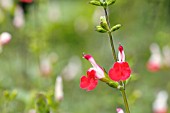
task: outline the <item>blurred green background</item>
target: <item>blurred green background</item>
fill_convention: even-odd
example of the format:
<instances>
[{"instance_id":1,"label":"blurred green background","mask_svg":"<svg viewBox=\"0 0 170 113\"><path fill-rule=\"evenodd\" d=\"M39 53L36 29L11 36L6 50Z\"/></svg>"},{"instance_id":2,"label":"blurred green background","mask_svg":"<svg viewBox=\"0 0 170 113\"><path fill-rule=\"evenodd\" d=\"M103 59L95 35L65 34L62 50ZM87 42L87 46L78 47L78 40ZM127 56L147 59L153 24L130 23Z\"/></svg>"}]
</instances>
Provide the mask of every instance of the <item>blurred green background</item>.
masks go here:
<instances>
[{"instance_id":1,"label":"blurred green background","mask_svg":"<svg viewBox=\"0 0 170 113\"><path fill-rule=\"evenodd\" d=\"M99 18L104 15L103 9L88 4L89 0L37 0L30 4L24 5L15 0L10 7L6 8L1 3L0 10L0 33L5 32L9 32L12 36L11 42L3 46L3 50L0 54L0 109L1 113L28 113L30 109L35 109L35 100L36 96L40 91L48 95L49 93L53 95L56 77L60 75L68 77L70 73L62 71L68 64L72 58L78 60L78 71L73 79L63 79L64 94L64 98L56 108L61 113L116 113L116 108L121 106L124 110L124 105L120 92L107 86L105 83L100 82L96 89L90 92L87 92L79 88L79 80L81 76L86 74L86 70L91 67L90 63L83 59L82 58L82 52L93 55L97 63L103 67L108 71L112 66L114 62L107 34L101 34L95 31L95 26L99 24ZM146 64L150 56L149 46L154 42L158 44L161 49L166 45L170 45L170 1L168 0L117 0L116 3L109 8L110 19L111 25L122 24L123 27L119 30L113 33L115 46L117 49L119 42L124 46L126 56L126 60L130 63L134 77L127 86L127 94L131 111L133 113L152 113L152 104L156 98L156 94L161 90L166 90L170 95L170 74L169 67L162 68L158 71L153 73L148 71L146 68ZM19 27L15 27L14 22L15 12L17 5L24 6L27 10L24 15L25 23ZM53 60L50 72L45 73L41 72L40 66L44 57L48 57L50 55ZM10 100L6 93L9 93L14 96L16 91L17 93L16 97Z\"/></svg>"}]
</instances>

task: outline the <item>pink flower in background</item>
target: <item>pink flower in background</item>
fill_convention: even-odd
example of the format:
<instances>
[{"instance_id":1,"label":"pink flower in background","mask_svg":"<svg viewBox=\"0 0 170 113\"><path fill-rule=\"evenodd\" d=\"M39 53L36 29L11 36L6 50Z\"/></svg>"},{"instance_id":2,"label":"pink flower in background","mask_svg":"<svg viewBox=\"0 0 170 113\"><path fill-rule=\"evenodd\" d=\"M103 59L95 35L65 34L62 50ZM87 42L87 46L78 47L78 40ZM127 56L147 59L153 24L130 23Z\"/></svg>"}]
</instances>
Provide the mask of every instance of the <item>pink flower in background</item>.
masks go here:
<instances>
[{"instance_id":1,"label":"pink flower in background","mask_svg":"<svg viewBox=\"0 0 170 113\"><path fill-rule=\"evenodd\" d=\"M32 0L20 0L20 2L27 3L32 3L34 1Z\"/></svg>"},{"instance_id":2,"label":"pink flower in background","mask_svg":"<svg viewBox=\"0 0 170 113\"><path fill-rule=\"evenodd\" d=\"M116 109L117 113L124 113L124 111L120 108L118 108Z\"/></svg>"},{"instance_id":3,"label":"pink flower in background","mask_svg":"<svg viewBox=\"0 0 170 113\"><path fill-rule=\"evenodd\" d=\"M89 69L88 68L87 75L88 76L82 76L80 82L80 88L85 89L88 91L92 90L96 87L98 83L98 79L101 79L105 77L103 69L96 63L94 59L91 55L86 54L82 56L84 57L83 58L87 59L92 65L93 67Z\"/></svg>"},{"instance_id":4,"label":"pink flower in background","mask_svg":"<svg viewBox=\"0 0 170 113\"><path fill-rule=\"evenodd\" d=\"M63 100L64 95L63 88L63 81L61 76L57 76L55 86L55 90L54 94L56 101L60 101Z\"/></svg>"},{"instance_id":5,"label":"pink flower in background","mask_svg":"<svg viewBox=\"0 0 170 113\"><path fill-rule=\"evenodd\" d=\"M11 34L7 32L3 32L0 36L0 45L4 45L10 42L11 38Z\"/></svg>"},{"instance_id":6,"label":"pink flower in background","mask_svg":"<svg viewBox=\"0 0 170 113\"><path fill-rule=\"evenodd\" d=\"M17 6L15 10L13 22L14 26L18 28L21 28L24 24L25 23L24 12L21 6Z\"/></svg>"},{"instance_id":7,"label":"pink flower in background","mask_svg":"<svg viewBox=\"0 0 170 113\"><path fill-rule=\"evenodd\" d=\"M131 70L128 63L126 62L125 61L125 56L124 51L122 46L120 45L118 49L119 49L118 57L118 61L114 63L113 67L109 70L109 77L113 80L118 82L122 80L122 81L126 80L130 77L131 71Z\"/></svg>"},{"instance_id":8,"label":"pink flower in background","mask_svg":"<svg viewBox=\"0 0 170 113\"><path fill-rule=\"evenodd\" d=\"M168 113L168 93L165 91L160 91L157 95L155 101L153 103L153 113Z\"/></svg>"},{"instance_id":9,"label":"pink flower in background","mask_svg":"<svg viewBox=\"0 0 170 113\"><path fill-rule=\"evenodd\" d=\"M151 55L147 63L147 65L146 65L148 70L152 72L156 72L156 71L160 70L162 59L162 57L159 46L157 45L159 44L154 43L152 45L151 43L150 49Z\"/></svg>"},{"instance_id":10,"label":"pink flower in background","mask_svg":"<svg viewBox=\"0 0 170 113\"><path fill-rule=\"evenodd\" d=\"M81 67L81 61L79 57L75 56L71 57L68 63L63 69L61 73L62 76L64 80L69 81L73 80L77 75L81 73L82 69L81 70L82 65Z\"/></svg>"}]
</instances>

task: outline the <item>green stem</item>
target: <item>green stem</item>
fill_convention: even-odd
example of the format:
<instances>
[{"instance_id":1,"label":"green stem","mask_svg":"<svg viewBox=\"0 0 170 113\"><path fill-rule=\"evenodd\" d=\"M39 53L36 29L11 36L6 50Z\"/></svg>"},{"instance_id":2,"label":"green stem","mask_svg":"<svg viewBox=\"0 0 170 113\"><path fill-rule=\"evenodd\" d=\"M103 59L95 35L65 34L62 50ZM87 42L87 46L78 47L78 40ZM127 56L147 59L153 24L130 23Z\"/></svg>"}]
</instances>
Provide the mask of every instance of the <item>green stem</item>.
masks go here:
<instances>
[{"instance_id":1,"label":"green stem","mask_svg":"<svg viewBox=\"0 0 170 113\"><path fill-rule=\"evenodd\" d=\"M126 112L129 113L130 113L130 112L127 99L125 89L125 85L122 81L120 84L123 85L123 89L121 90L120 90L122 94L125 106ZM114 46L113 39L112 35L110 31L108 31L108 35L110 39L110 42L112 50L113 57L116 63L117 59L117 58ZM107 24L110 30L110 25L109 18L108 14L107 7L104 7L105 16L106 18ZM106 1L104 0L103 0L104 2Z\"/></svg>"},{"instance_id":2,"label":"green stem","mask_svg":"<svg viewBox=\"0 0 170 113\"><path fill-rule=\"evenodd\" d=\"M110 38L110 42L112 50L113 57L116 63L117 59L117 58L114 46L113 39L111 32L108 32L109 38Z\"/></svg>"},{"instance_id":3,"label":"green stem","mask_svg":"<svg viewBox=\"0 0 170 113\"><path fill-rule=\"evenodd\" d=\"M130 113L130 112L127 99L125 89L121 90L121 91L123 98L125 106L126 112L129 113Z\"/></svg>"},{"instance_id":4,"label":"green stem","mask_svg":"<svg viewBox=\"0 0 170 113\"><path fill-rule=\"evenodd\" d=\"M110 42L112 50L113 57L116 63L117 59L117 58L114 46L113 39L111 32L109 30L108 35L110 39ZM106 19L109 29L110 29L110 25L108 13L107 8L104 8L105 15Z\"/></svg>"}]
</instances>

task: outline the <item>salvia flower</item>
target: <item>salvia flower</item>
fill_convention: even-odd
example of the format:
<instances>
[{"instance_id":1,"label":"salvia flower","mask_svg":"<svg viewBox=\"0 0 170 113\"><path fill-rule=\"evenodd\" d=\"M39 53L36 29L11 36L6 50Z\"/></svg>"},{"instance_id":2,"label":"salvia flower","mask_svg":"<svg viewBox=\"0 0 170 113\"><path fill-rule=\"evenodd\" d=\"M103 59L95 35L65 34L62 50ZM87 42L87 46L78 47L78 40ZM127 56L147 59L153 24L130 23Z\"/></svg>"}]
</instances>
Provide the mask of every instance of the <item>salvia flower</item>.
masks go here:
<instances>
[{"instance_id":1,"label":"salvia flower","mask_svg":"<svg viewBox=\"0 0 170 113\"><path fill-rule=\"evenodd\" d=\"M123 81L127 80L130 76L131 72L131 70L128 63L126 62L125 61L125 56L124 51L122 46L120 45L118 49L119 49L118 56L118 61L114 63L113 67L109 70L109 77L113 80L119 82L119 81Z\"/></svg>"},{"instance_id":2,"label":"salvia flower","mask_svg":"<svg viewBox=\"0 0 170 113\"><path fill-rule=\"evenodd\" d=\"M124 113L124 111L120 108L118 108L116 109L117 113Z\"/></svg>"},{"instance_id":3,"label":"salvia flower","mask_svg":"<svg viewBox=\"0 0 170 113\"><path fill-rule=\"evenodd\" d=\"M88 68L87 75L88 76L82 76L80 82L80 86L82 89L86 89L88 91L92 90L96 87L98 83L98 79L101 79L105 77L103 69L95 62L94 58L90 55L86 54L87 55L83 55L83 58L87 59L92 65L93 67L89 69Z\"/></svg>"}]
</instances>

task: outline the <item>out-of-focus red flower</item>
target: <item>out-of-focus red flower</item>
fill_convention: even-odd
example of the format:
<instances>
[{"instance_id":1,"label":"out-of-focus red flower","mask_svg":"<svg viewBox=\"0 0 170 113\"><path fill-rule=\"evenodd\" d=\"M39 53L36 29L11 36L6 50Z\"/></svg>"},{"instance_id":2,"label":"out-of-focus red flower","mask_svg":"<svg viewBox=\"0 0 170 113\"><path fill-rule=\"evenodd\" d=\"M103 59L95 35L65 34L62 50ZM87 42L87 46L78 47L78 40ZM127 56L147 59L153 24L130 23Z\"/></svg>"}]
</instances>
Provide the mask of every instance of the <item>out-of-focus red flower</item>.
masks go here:
<instances>
[{"instance_id":1,"label":"out-of-focus red flower","mask_svg":"<svg viewBox=\"0 0 170 113\"><path fill-rule=\"evenodd\" d=\"M20 0L20 2L27 3L32 3L34 1L32 0Z\"/></svg>"},{"instance_id":2,"label":"out-of-focus red flower","mask_svg":"<svg viewBox=\"0 0 170 113\"><path fill-rule=\"evenodd\" d=\"M96 75L96 71L94 69L90 68L87 72L87 76L82 76L80 82L80 88L85 89L88 91L92 90L97 86L98 82L98 81L95 75Z\"/></svg>"},{"instance_id":3,"label":"out-of-focus red flower","mask_svg":"<svg viewBox=\"0 0 170 113\"><path fill-rule=\"evenodd\" d=\"M114 63L113 67L109 70L109 77L113 80L119 82L119 81L123 81L127 80L130 76L131 72L131 70L128 63L126 62L125 61L125 56L124 51L122 46L120 44L119 48L118 59L118 61Z\"/></svg>"},{"instance_id":4,"label":"out-of-focus red flower","mask_svg":"<svg viewBox=\"0 0 170 113\"><path fill-rule=\"evenodd\" d=\"M147 69L151 72L156 72L160 70L160 65L154 62L148 62L147 65Z\"/></svg>"}]
</instances>

